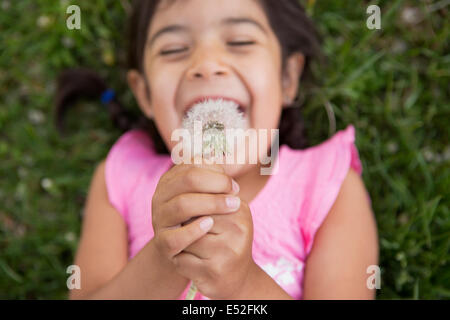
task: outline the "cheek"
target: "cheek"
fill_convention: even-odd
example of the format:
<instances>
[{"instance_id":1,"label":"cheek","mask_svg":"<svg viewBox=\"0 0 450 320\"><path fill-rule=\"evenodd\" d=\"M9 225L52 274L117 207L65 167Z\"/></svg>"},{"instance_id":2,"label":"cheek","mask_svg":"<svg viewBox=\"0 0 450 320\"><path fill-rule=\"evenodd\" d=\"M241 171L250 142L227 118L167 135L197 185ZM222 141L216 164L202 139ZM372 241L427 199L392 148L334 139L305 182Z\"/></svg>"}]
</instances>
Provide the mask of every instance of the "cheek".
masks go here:
<instances>
[{"instance_id":1,"label":"cheek","mask_svg":"<svg viewBox=\"0 0 450 320\"><path fill-rule=\"evenodd\" d=\"M147 69L147 78L150 91L150 100L154 121L162 138L170 150L173 146L171 139L172 132L180 126L181 121L175 107L174 99L176 91L176 80L177 74L172 70L166 68L162 70L156 66L152 66Z\"/></svg>"},{"instance_id":2,"label":"cheek","mask_svg":"<svg viewBox=\"0 0 450 320\"><path fill-rule=\"evenodd\" d=\"M273 57L274 56L260 56L260 63L254 63L254 67L250 68L244 73L246 77L252 97L252 102L251 117L252 127L257 129L261 128L274 129L278 127L278 123L281 112L282 96L279 65Z\"/></svg>"}]
</instances>

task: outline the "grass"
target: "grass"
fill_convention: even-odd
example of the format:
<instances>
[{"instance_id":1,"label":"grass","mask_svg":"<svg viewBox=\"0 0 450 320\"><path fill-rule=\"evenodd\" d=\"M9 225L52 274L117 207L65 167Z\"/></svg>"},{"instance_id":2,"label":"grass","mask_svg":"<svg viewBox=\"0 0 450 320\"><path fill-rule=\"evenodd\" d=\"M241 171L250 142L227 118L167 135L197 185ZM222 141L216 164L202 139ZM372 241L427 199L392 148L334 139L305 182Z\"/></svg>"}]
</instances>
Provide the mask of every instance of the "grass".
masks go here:
<instances>
[{"instance_id":1,"label":"grass","mask_svg":"<svg viewBox=\"0 0 450 320\"><path fill-rule=\"evenodd\" d=\"M426 4L434 1L317 1L306 1L306 5L324 37L324 52L328 58L327 64L315 69L323 84L307 93L304 110L310 141L315 145L333 133L328 116L332 109L338 131L352 122L357 130L357 144L364 168L363 179L371 196L379 232L382 279L381 289L376 292L379 299L450 299L450 269L449 265L450 229L449 209L450 169L449 121L450 117L450 63L448 6L431 12ZM99 102L81 102L69 112L68 122L69 136L62 138L56 132L52 119L55 78L62 69L74 66L87 66L99 71L118 93L122 101L132 110L138 108L125 84L122 66L124 55L122 33L127 1L82 2L82 30L72 32L65 27L66 7L76 1L23 1L1 0L0 8L0 299L63 299L67 297L66 269L73 261L80 233L81 213L95 165L105 157L110 147L121 134L111 123L105 110ZM366 29L366 9L369 4L379 4L382 14L382 30ZM408 8L416 8L423 19L409 23L403 17Z\"/></svg>"}]
</instances>

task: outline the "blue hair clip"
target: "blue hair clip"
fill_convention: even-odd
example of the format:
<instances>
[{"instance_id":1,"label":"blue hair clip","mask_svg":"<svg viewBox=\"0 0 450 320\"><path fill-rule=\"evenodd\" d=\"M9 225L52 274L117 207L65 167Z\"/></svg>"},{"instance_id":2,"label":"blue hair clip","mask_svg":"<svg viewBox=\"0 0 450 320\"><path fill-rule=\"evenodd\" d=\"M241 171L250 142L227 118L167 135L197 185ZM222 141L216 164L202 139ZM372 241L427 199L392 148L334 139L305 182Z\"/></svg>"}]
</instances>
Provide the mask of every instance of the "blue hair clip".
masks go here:
<instances>
[{"instance_id":1,"label":"blue hair clip","mask_svg":"<svg viewBox=\"0 0 450 320\"><path fill-rule=\"evenodd\" d=\"M115 92L111 89L108 89L104 91L101 96L101 100L102 104L106 105L107 104L113 100L115 96Z\"/></svg>"}]
</instances>

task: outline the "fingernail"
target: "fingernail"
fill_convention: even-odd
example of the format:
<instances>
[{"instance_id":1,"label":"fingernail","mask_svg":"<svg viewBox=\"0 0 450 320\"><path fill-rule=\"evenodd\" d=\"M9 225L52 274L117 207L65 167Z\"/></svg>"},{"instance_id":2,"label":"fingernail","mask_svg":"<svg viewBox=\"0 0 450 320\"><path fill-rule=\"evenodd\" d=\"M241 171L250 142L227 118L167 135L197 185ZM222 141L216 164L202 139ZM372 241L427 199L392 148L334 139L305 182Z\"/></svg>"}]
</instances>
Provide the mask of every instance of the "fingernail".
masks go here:
<instances>
[{"instance_id":1,"label":"fingernail","mask_svg":"<svg viewBox=\"0 0 450 320\"><path fill-rule=\"evenodd\" d=\"M200 227L203 231L207 231L212 227L213 223L213 219L210 217L209 217L205 219L200 223Z\"/></svg>"},{"instance_id":2,"label":"fingernail","mask_svg":"<svg viewBox=\"0 0 450 320\"><path fill-rule=\"evenodd\" d=\"M233 178L232 180L232 188L235 194L237 194L239 192L240 188L236 181Z\"/></svg>"},{"instance_id":3,"label":"fingernail","mask_svg":"<svg viewBox=\"0 0 450 320\"><path fill-rule=\"evenodd\" d=\"M238 197L227 197L226 200L226 205L230 208L234 209L238 209L240 206L240 198Z\"/></svg>"}]
</instances>

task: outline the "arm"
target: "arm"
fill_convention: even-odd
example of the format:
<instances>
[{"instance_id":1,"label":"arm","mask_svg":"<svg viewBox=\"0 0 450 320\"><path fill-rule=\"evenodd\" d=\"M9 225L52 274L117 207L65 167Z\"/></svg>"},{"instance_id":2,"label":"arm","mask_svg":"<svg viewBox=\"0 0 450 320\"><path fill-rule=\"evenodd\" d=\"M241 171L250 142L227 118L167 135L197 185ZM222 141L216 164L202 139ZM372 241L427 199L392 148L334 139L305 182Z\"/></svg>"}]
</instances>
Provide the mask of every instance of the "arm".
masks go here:
<instances>
[{"instance_id":1,"label":"arm","mask_svg":"<svg viewBox=\"0 0 450 320\"><path fill-rule=\"evenodd\" d=\"M342 186L339 194L333 206L322 225L316 233L314 243L306 264L304 283L304 299L374 299L376 290L367 289L366 282L369 276L366 272L368 265L378 265L378 239L375 219L368 200L364 185L359 175L351 169Z\"/></svg>"},{"instance_id":2,"label":"arm","mask_svg":"<svg viewBox=\"0 0 450 320\"><path fill-rule=\"evenodd\" d=\"M151 240L129 263L127 259L127 234L126 225L119 213L109 202L106 189L104 173L105 165L104 160L96 169L91 185L85 208L80 242L74 264L79 266L81 271L81 290L74 289L69 292L69 299L177 299L188 283L188 279L180 276L169 266L163 264Z\"/></svg>"},{"instance_id":3,"label":"arm","mask_svg":"<svg viewBox=\"0 0 450 320\"><path fill-rule=\"evenodd\" d=\"M374 217L368 201L364 185L359 175L351 169L346 177L336 200L322 225L316 233L313 247L307 259L304 281L304 299L373 299L376 291L366 288L366 281L369 276L366 272L368 265L378 265L378 245L376 225ZM278 299L289 300L293 298L280 287L274 280L255 264L254 265L241 292L231 298L234 299Z\"/></svg>"}]
</instances>

